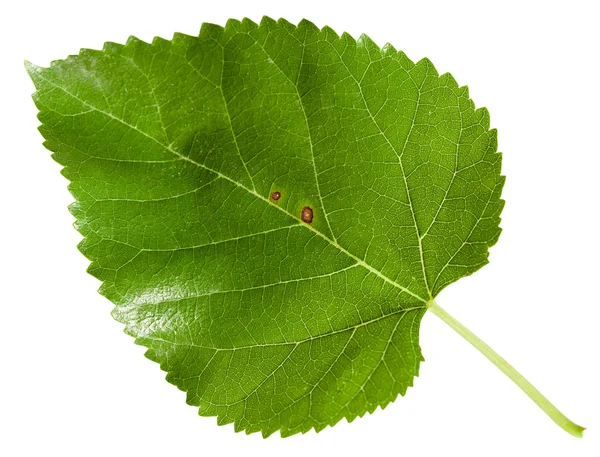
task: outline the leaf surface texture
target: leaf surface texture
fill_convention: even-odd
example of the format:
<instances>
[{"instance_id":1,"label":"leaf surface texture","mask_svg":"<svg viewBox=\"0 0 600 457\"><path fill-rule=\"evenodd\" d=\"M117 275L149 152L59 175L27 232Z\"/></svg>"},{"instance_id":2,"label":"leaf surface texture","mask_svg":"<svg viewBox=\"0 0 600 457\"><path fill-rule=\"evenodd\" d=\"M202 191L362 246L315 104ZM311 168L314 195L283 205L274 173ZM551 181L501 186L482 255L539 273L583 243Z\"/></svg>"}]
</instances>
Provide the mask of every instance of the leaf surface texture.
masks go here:
<instances>
[{"instance_id":1,"label":"leaf surface texture","mask_svg":"<svg viewBox=\"0 0 600 457\"><path fill-rule=\"evenodd\" d=\"M157 38L150 45L132 37L125 45L107 43L102 51L87 50L44 68L29 65L46 146L63 168L76 202L70 207L84 238L79 248L92 262L89 272L102 281L101 292L115 304L114 316L168 375L167 379L187 393L187 402L198 407L201 415L217 416L220 424L235 422L236 431L290 434L333 425L344 417L350 420L388 404L410 387L423 359L418 341L420 321L430 301L447 285L485 265L489 248L498 239L502 184L495 130L490 130L488 111L474 108L466 87L459 87L450 74L439 75L426 58L415 64L388 44L382 50L364 35L359 39L302 21L298 26L265 18L261 23L229 21L225 28L205 23L198 37L176 34L171 41ZM302 222L305 207L312 209L312 223Z\"/></svg>"}]
</instances>

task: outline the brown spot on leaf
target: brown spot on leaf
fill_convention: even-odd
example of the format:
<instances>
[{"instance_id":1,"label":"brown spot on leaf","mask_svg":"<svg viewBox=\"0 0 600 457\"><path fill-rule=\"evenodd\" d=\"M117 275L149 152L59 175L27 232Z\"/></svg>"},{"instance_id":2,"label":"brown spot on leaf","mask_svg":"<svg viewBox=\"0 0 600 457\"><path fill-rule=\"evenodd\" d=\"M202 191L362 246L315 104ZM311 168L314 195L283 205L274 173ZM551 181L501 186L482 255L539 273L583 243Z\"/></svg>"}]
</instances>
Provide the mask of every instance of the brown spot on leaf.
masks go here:
<instances>
[{"instance_id":1,"label":"brown spot on leaf","mask_svg":"<svg viewBox=\"0 0 600 457\"><path fill-rule=\"evenodd\" d=\"M281 198L281 193L278 191L273 191L270 196L272 200L277 201Z\"/></svg>"},{"instance_id":2,"label":"brown spot on leaf","mask_svg":"<svg viewBox=\"0 0 600 457\"><path fill-rule=\"evenodd\" d=\"M306 223L311 223L313 219L313 211L310 207L306 206L302 209L301 218L301 220Z\"/></svg>"}]
</instances>

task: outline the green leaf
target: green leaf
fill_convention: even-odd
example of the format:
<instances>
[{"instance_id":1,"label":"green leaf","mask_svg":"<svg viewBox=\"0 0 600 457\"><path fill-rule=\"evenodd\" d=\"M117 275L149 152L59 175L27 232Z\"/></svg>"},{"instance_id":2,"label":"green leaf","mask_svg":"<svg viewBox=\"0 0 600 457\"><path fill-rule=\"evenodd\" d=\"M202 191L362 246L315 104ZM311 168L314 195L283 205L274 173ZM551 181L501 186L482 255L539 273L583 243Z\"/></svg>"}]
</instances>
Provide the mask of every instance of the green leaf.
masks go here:
<instances>
[{"instance_id":1,"label":"green leaf","mask_svg":"<svg viewBox=\"0 0 600 457\"><path fill-rule=\"evenodd\" d=\"M422 356L418 341L420 320L442 288L487 264L488 248L498 240L502 182L495 130L490 130L488 111L474 108L466 87L459 87L450 74L439 75L426 58L415 64L388 44L382 50L364 35L358 40L303 21L298 26L265 18L259 26L249 20L228 22L226 28L204 23L199 38L178 34L170 41L157 38L150 45L132 37L125 46L108 42L102 51L87 50L44 68L28 65L46 146L63 168L76 201L70 208L84 237L79 249L92 261L89 272L103 281L100 292L115 304L113 314L168 374L166 379L187 393L187 403L199 407L200 415L217 416L219 424L234 422L236 430L287 435L325 427L384 407L413 384Z\"/></svg>"}]
</instances>

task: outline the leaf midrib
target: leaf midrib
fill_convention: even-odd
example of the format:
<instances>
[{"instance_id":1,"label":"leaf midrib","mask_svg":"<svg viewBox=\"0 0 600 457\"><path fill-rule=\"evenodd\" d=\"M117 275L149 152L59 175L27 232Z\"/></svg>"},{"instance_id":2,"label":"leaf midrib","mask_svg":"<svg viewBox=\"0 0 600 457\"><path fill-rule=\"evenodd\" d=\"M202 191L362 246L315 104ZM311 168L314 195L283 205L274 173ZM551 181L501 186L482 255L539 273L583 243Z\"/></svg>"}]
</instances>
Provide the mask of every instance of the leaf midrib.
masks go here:
<instances>
[{"instance_id":1,"label":"leaf midrib","mask_svg":"<svg viewBox=\"0 0 600 457\"><path fill-rule=\"evenodd\" d=\"M151 135L131 124L107 111L101 109L83 100L65 88L50 80L41 75L40 71L36 70L37 77L63 92L88 108L104 115L143 135L174 155L180 159L193 164L215 174L220 178L228 181L275 208L297 221L302 223L303 226L317 235L329 243L334 247L349 257L356 261L356 263L382 279L386 282L408 294L414 298L424 303L428 303L428 300L413 292L406 287L401 285L367 263L312 226L303 222L300 218L289 212L284 208L275 204L265 197L224 174L190 158L173 149L170 145L166 145Z\"/></svg>"}]
</instances>

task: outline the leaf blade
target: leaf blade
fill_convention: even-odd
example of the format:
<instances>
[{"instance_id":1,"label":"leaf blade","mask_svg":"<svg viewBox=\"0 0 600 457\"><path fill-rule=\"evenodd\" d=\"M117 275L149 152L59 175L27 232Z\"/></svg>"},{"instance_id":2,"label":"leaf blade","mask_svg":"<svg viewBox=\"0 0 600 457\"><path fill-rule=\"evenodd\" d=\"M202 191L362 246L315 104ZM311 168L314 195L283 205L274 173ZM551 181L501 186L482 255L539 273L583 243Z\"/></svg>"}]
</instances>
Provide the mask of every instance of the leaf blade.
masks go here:
<instances>
[{"instance_id":1,"label":"leaf blade","mask_svg":"<svg viewBox=\"0 0 600 457\"><path fill-rule=\"evenodd\" d=\"M108 44L102 52L86 50L47 69L28 68L36 87L43 136L67 175L77 202L71 209L85 238L80 250L93 261L89 271L104 282L100 291L116 304L114 315L168 374L169 381L188 392L188 402L200 407L200 414L217 415L220 423L236 422L236 430L289 434L317 429L382 408L411 385L422 357L418 343L418 328L428 300L451 282L478 269L487 260L487 248L497 240L503 178L499 174L500 159L486 111L475 110L464 88L459 88L449 75L440 77L427 59L415 64L389 47L381 50L365 36L357 41L303 21L297 26L265 18L259 26L249 21L230 21L225 28L205 24L198 38L176 35L172 41L157 39L150 45L133 38L124 46ZM302 223L299 210L308 205L315 211L313 224ZM281 191L281 201L268 198L273 190ZM244 357L233 359L237 349Z\"/></svg>"}]
</instances>

